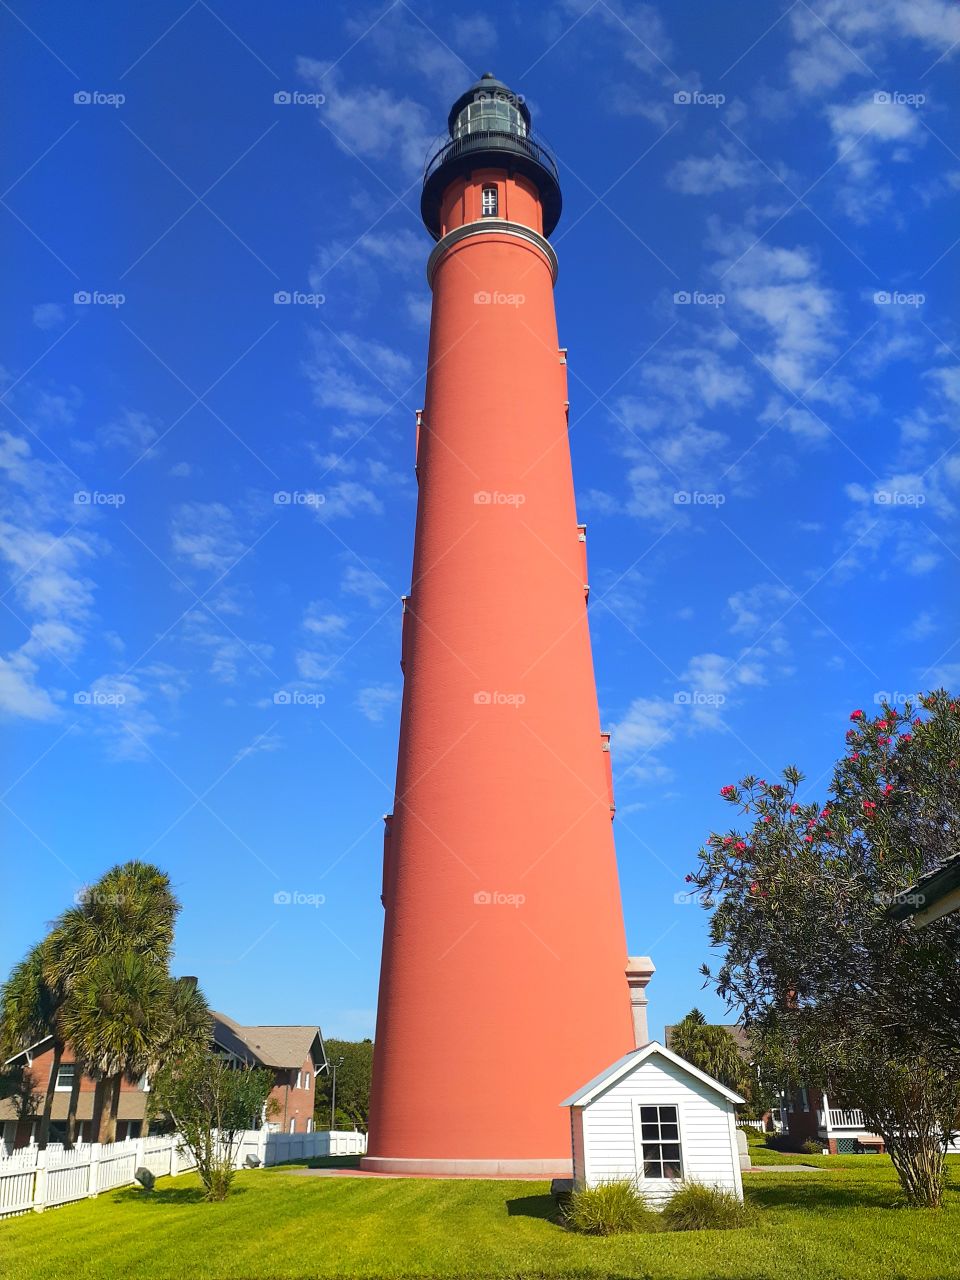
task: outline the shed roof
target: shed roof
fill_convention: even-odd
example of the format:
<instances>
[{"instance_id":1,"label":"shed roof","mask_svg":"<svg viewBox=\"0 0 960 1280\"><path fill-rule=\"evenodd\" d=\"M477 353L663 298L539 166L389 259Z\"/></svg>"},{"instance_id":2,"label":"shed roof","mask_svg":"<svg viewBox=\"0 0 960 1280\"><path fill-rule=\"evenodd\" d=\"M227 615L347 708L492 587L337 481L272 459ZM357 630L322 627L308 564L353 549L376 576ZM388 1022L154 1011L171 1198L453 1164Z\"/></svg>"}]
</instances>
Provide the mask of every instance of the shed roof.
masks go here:
<instances>
[{"instance_id":1,"label":"shed roof","mask_svg":"<svg viewBox=\"0 0 960 1280\"><path fill-rule=\"evenodd\" d=\"M587 1106L615 1083L630 1073L651 1057L658 1056L664 1058L673 1065L734 1104L742 1104L745 1099L656 1041L651 1041L646 1045L625 1055L562 1102L562 1106Z\"/></svg>"},{"instance_id":2,"label":"shed roof","mask_svg":"<svg viewBox=\"0 0 960 1280\"><path fill-rule=\"evenodd\" d=\"M221 1046L241 1058L253 1057L265 1066L273 1068L300 1068L309 1055L317 1068L322 1070L326 1063L322 1037L317 1026L282 1026L270 1025L248 1026L240 1024L221 1012L213 1011L214 1025L214 1038Z\"/></svg>"}]
</instances>

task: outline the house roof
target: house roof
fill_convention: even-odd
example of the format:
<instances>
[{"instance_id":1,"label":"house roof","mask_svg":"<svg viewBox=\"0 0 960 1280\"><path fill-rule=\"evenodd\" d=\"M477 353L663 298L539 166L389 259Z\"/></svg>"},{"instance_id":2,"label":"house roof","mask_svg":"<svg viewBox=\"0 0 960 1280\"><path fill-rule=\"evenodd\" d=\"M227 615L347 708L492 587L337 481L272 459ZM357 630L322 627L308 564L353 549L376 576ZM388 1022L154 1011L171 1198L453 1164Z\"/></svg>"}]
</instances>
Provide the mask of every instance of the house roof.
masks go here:
<instances>
[{"instance_id":1,"label":"house roof","mask_svg":"<svg viewBox=\"0 0 960 1280\"><path fill-rule=\"evenodd\" d=\"M326 1066L326 1057L320 1030L315 1026L241 1025L221 1012L213 1011L214 1025L214 1039L220 1047L245 1060L255 1060L266 1067L299 1069L309 1056L317 1069L322 1071Z\"/></svg>"},{"instance_id":2,"label":"house roof","mask_svg":"<svg viewBox=\"0 0 960 1280\"><path fill-rule=\"evenodd\" d=\"M960 852L949 857L937 867L918 879L915 884L903 891L888 909L888 914L892 919L903 920L930 911L948 894L960 887Z\"/></svg>"},{"instance_id":3,"label":"house roof","mask_svg":"<svg viewBox=\"0 0 960 1280\"><path fill-rule=\"evenodd\" d=\"M734 1104L742 1104L745 1099L691 1064L656 1041L651 1041L646 1045L625 1055L562 1102L561 1106L587 1106L600 1095L651 1057L661 1057Z\"/></svg>"}]
</instances>

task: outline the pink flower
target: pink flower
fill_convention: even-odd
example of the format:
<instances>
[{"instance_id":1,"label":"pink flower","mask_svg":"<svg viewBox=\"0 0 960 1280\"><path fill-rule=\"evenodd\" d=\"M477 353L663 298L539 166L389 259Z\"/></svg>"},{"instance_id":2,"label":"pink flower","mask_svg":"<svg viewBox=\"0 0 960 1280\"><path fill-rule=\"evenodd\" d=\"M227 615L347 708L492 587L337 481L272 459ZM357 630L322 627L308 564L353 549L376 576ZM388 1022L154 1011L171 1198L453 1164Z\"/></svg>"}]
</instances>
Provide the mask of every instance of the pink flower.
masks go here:
<instances>
[{"instance_id":1,"label":"pink flower","mask_svg":"<svg viewBox=\"0 0 960 1280\"><path fill-rule=\"evenodd\" d=\"M912 740L912 735L908 733L901 735L900 740L901 743L908 742Z\"/></svg>"},{"instance_id":2,"label":"pink flower","mask_svg":"<svg viewBox=\"0 0 960 1280\"><path fill-rule=\"evenodd\" d=\"M894 787L892 783L887 783L884 789L884 794L889 794L894 791Z\"/></svg>"},{"instance_id":3,"label":"pink flower","mask_svg":"<svg viewBox=\"0 0 960 1280\"><path fill-rule=\"evenodd\" d=\"M729 846L732 842L732 837L727 836L723 838L723 846Z\"/></svg>"},{"instance_id":4,"label":"pink flower","mask_svg":"<svg viewBox=\"0 0 960 1280\"><path fill-rule=\"evenodd\" d=\"M855 760L859 759L859 752L853 752L851 756L851 760Z\"/></svg>"},{"instance_id":5,"label":"pink flower","mask_svg":"<svg viewBox=\"0 0 960 1280\"><path fill-rule=\"evenodd\" d=\"M745 851L746 847L745 843L741 841L736 841L734 847L739 851Z\"/></svg>"},{"instance_id":6,"label":"pink flower","mask_svg":"<svg viewBox=\"0 0 960 1280\"><path fill-rule=\"evenodd\" d=\"M850 715L850 721L856 721L862 719L864 715L863 709L855 709Z\"/></svg>"},{"instance_id":7,"label":"pink flower","mask_svg":"<svg viewBox=\"0 0 960 1280\"><path fill-rule=\"evenodd\" d=\"M886 719L882 719L877 721L877 728L886 730L890 726Z\"/></svg>"},{"instance_id":8,"label":"pink flower","mask_svg":"<svg viewBox=\"0 0 960 1280\"><path fill-rule=\"evenodd\" d=\"M764 818L764 822L767 823L771 823L773 820L771 816L767 814Z\"/></svg>"},{"instance_id":9,"label":"pink flower","mask_svg":"<svg viewBox=\"0 0 960 1280\"><path fill-rule=\"evenodd\" d=\"M805 842L809 843L813 841L813 836L809 834L807 834L804 838Z\"/></svg>"}]
</instances>

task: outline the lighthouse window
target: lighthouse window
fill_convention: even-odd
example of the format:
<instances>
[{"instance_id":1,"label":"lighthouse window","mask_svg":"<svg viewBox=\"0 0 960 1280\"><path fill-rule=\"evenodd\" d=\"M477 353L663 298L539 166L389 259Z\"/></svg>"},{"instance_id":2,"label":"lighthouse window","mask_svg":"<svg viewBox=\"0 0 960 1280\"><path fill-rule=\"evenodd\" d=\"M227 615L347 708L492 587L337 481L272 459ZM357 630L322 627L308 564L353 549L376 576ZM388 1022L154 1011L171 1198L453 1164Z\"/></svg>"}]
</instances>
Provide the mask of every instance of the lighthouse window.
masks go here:
<instances>
[{"instance_id":1,"label":"lighthouse window","mask_svg":"<svg viewBox=\"0 0 960 1280\"><path fill-rule=\"evenodd\" d=\"M498 190L496 186L489 186L482 189L482 199L481 208L482 216L487 217L495 217L498 213Z\"/></svg>"},{"instance_id":2,"label":"lighthouse window","mask_svg":"<svg viewBox=\"0 0 960 1280\"><path fill-rule=\"evenodd\" d=\"M455 138L480 131L488 131L514 134L522 137L526 135L526 123L520 111L507 99L484 95L480 99L471 103L461 111L455 122L454 131Z\"/></svg>"}]
</instances>

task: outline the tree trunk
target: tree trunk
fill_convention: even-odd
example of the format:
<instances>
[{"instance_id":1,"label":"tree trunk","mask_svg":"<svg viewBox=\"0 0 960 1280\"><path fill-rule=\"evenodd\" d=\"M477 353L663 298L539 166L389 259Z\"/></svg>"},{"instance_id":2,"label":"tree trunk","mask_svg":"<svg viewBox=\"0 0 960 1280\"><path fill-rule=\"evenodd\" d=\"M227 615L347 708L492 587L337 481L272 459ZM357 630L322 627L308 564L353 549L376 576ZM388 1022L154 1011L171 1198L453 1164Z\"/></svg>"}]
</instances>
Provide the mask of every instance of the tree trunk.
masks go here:
<instances>
[{"instance_id":1,"label":"tree trunk","mask_svg":"<svg viewBox=\"0 0 960 1280\"><path fill-rule=\"evenodd\" d=\"M76 1142L77 1120L81 1075L81 1070L79 1064L75 1065L74 1077L69 1102L65 1144L68 1149L72 1149Z\"/></svg>"},{"instance_id":2,"label":"tree trunk","mask_svg":"<svg viewBox=\"0 0 960 1280\"><path fill-rule=\"evenodd\" d=\"M912 1134L907 1140L898 1135L888 1139L884 1134L884 1141L906 1197L911 1207L940 1208L943 1191L945 1157L942 1143L936 1136Z\"/></svg>"},{"instance_id":3,"label":"tree trunk","mask_svg":"<svg viewBox=\"0 0 960 1280\"><path fill-rule=\"evenodd\" d=\"M120 1096L121 1073L102 1081L102 1093L97 1141L101 1143L111 1143L115 1141L117 1116Z\"/></svg>"},{"instance_id":4,"label":"tree trunk","mask_svg":"<svg viewBox=\"0 0 960 1280\"><path fill-rule=\"evenodd\" d=\"M52 1110L57 1077L62 1057L62 1045L58 1042L54 1042L52 1064L46 1092L43 1111L41 1117L37 1146L40 1150L44 1150L48 1144Z\"/></svg>"}]
</instances>

